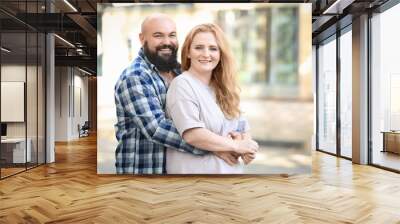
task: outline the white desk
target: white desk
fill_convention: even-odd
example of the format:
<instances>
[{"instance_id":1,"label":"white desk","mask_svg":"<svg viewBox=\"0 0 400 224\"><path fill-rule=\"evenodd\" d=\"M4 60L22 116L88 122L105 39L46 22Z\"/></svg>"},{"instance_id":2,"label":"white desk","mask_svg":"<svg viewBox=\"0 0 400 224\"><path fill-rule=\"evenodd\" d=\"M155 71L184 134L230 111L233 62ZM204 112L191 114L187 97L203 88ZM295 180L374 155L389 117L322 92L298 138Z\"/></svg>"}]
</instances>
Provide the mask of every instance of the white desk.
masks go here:
<instances>
[{"instance_id":1,"label":"white desk","mask_svg":"<svg viewBox=\"0 0 400 224\"><path fill-rule=\"evenodd\" d=\"M13 153L12 152L13 159L13 163L25 163L25 159L27 158L27 162L31 162L31 146L32 142L30 138L27 138L27 142L28 142L26 151L27 155L25 153L25 138L8 138L4 139L1 139L1 144L7 147L12 147Z\"/></svg>"}]
</instances>

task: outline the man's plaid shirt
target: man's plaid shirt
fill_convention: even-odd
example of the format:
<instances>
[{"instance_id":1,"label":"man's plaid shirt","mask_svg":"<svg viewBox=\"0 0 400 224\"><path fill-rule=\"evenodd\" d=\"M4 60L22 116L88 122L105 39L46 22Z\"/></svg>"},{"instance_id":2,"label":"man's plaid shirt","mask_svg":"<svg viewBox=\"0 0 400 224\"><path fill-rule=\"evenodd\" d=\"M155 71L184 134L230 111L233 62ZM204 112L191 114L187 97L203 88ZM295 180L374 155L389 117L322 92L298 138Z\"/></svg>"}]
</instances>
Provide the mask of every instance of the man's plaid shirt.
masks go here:
<instances>
[{"instance_id":1,"label":"man's plaid shirt","mask_svg":"<svg viewBox=\"0 0 400 224\"><path fill-rule=\"evenodd\" d=\"M166 147L203 156L207 152L196 148L184 142L174 126L173 122L165 117L165 111L167 87L155 66L148 61L141 48L138 56L129 67L124 70L115 86L115 97L116 109L118 121L116 125L116 137L118 141L118 145L116 151L116 170L118 174L130 173L133 174L160 174L165 173L165 163Z\"/></svg>"}]
</instances>

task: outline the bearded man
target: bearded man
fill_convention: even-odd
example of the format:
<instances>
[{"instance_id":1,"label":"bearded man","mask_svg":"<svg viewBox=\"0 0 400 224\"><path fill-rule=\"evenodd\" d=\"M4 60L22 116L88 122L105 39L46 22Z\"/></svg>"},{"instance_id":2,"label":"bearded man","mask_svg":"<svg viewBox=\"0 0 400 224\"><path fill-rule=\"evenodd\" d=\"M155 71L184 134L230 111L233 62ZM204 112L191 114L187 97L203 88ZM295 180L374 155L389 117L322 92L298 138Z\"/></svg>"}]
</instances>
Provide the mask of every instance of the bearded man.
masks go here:
<instances>
[{"instance_id":1,"label":"bearded man","mask_svg":"<svg viewBox=\"0 0 400 224\"><path fill-rule=\"evenodd\" d=\"M136 58L122 73L115 86L115 99L117 116L118 120L116 126L116 137L118 141L118 145L116 151L116 170L118 174L160 174L165 173L165 151L167 147L185 151L194 154L203 155L208 152L193 147L182 140L171 120L165 117L165 102L168 85L171 80L180 73L179 63L177 61L177 55L178 43L176 33L176 25L168 16L161 14L155 14L148 17L143 21L139 37L142 46Z\"/></svg>"}]
</instances>

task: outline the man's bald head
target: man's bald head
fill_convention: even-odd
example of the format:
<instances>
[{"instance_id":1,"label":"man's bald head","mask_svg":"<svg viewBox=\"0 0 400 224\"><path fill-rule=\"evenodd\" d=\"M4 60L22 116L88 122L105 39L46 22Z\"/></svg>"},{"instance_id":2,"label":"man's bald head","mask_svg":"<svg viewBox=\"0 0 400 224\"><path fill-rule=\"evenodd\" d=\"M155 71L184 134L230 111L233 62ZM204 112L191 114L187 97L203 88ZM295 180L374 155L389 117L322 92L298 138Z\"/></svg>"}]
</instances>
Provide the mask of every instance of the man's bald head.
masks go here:
<instances>
[{"instance_id":1,"label":"man's bald head","mask_svg":"<svg viewBox=\"0 0 400 224\"><path fill-rule=\"evenodd\" d=\"M168 15L164 14L158 13L157 14L153 14L145 18L141 25L141 33L145 33L150 28L154 26L158 26L163 24L166 23L170 23L170 25L175 27L176 30L176 26L175 23Z\"/></svg>"},{"instance_id":2,"label":"man's bald head","mask_svg":"<svg viewBox=\"0 0 400 224\"><path fill-rule=\"evenodd\" d=\"M177 36L176 31L176 25L174 21L168 16L164 14L153 14L145 18L141 25L141 32L139 36L145 54L150 61L157 66L160 71L169 71L176 66L177 62L176 57L178 46Z\"/></svg>"}]
</instances>

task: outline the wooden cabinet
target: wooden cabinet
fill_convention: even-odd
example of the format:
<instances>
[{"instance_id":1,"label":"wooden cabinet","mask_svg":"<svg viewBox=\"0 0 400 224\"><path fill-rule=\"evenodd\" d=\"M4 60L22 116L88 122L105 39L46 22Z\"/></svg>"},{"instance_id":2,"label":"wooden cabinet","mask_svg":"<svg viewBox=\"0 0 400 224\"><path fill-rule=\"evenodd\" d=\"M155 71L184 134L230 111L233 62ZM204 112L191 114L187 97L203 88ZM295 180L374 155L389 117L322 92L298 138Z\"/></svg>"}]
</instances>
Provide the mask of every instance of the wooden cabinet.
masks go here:
<instances>
[{"instance_id":1,"label":"wooden cabinet","mask_svg":"<svg viewBox=\"0 0 400 224\"><path fill-rule=\"evenodd\" d=\"M400 132L382 132L383 134L383 152L390 152L400 154Z\"/></svg>"}]
</instances>

